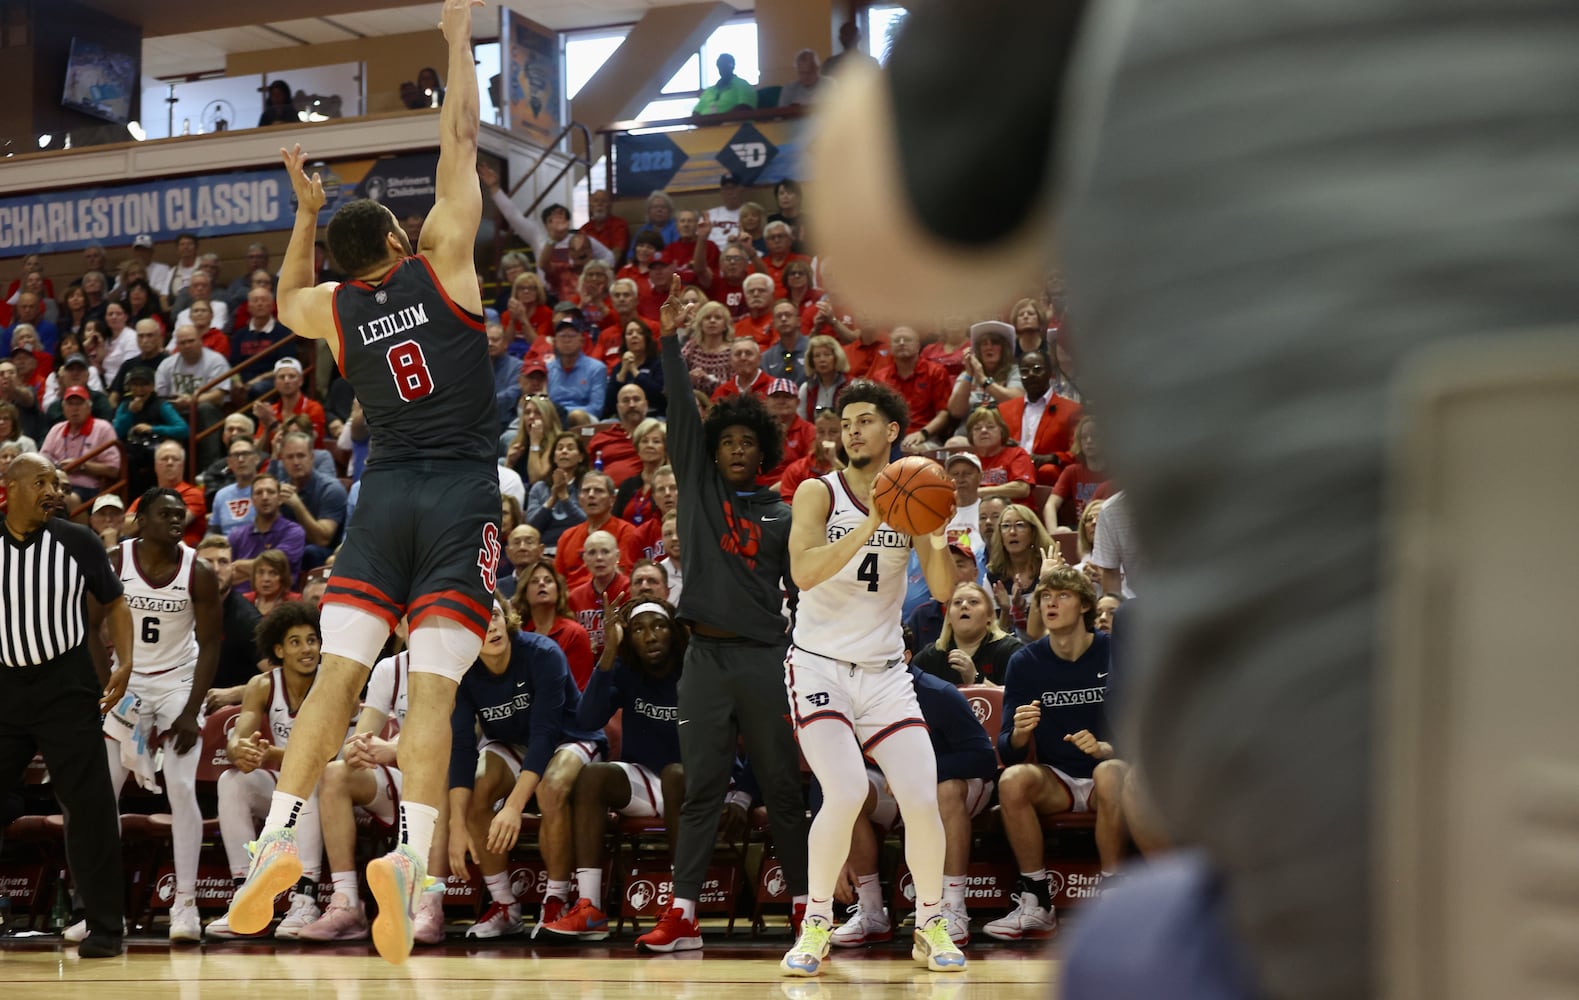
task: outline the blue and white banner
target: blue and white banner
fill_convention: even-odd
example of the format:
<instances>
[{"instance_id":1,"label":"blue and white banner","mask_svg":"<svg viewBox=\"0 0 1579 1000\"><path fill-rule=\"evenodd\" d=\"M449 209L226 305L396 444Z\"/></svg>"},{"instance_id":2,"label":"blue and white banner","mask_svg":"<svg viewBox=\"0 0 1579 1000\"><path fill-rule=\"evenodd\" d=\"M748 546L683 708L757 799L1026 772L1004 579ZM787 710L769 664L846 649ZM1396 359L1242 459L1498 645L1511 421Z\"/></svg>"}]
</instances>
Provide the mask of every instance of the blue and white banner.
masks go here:
<instances>
[{"instance_id":1,"label":"blue and white banner","mask_svg":"<svg viewBox=\"0 0 1579 1000\"><path fill-rule=\"evenodd\" d=\"M192 233L200 237L285 230L291 229L295 218L292 191L284 170L231 173L107 187L47 191L35 195L0 199L0 256L72 251L97 243L109 247L128 246L136 235L149 234L159 243L173 241L179 233Z\"/></svg>"}]
</instances>

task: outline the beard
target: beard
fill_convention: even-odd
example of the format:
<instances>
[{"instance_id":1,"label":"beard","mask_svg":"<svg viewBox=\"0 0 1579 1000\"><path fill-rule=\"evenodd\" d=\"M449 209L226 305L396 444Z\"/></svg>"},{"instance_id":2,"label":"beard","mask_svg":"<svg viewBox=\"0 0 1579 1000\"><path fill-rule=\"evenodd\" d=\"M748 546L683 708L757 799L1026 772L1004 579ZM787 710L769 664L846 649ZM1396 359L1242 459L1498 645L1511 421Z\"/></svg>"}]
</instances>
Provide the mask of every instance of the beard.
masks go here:
<instances>
[{"instance_id":1,"label":"beard","mask_svg":"<svg viewBox=\"0 0 1579 1000\"><path fill-rule=\"evenodd\" d=\"M864 470L870 466L874 460L874 456L850 456L847 464L852 468L860 470Z\"/></svg>"}]
</instances>

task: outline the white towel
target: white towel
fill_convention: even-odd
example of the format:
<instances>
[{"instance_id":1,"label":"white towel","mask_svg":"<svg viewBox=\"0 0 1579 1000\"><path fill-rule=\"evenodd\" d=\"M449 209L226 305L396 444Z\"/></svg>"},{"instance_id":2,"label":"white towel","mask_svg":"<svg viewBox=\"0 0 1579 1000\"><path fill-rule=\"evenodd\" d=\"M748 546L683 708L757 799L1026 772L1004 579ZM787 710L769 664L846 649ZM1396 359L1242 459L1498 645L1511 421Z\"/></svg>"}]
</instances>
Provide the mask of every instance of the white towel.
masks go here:
<instances>
[{"instance_id":1,"label":"white towel","mask_svg":"<svg viewBox=\"0 0 1579 1000\"><path fill-rule=\"evenodd\" d=\"M150 745L152 734L152 719L142 719L140 712L140 697L128 691L105 717L103 728L106 735L120 744L120 757L122 765L134 776L140 787L154 794L163 791L157 779L156 751Z\"/></svg>"}]
</instances>

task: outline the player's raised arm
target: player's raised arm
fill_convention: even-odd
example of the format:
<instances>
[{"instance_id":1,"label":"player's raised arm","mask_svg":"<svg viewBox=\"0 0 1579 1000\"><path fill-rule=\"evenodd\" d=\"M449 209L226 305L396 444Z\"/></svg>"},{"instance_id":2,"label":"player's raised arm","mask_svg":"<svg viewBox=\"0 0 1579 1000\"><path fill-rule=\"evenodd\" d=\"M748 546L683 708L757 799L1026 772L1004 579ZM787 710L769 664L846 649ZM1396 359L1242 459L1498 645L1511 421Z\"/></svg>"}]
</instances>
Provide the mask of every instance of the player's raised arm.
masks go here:
<instances>
[{"instance_id":1,"label":"player's raised arm","mask_svg":"<svg viewBox=\"0 0 1579 1000\"><path fill-rule=\"evenodd\" d=\"M483 6L482 0L444 0L441 27L448 44L448 86L440 118L440 155L435 179L436 201L422 228L419 250L426 256L451 300L474 313L482 314L481 296L476 283L473 248L481 216L482 196L476 165L480 104L471 42L472 8Z\"/></svg>"},{"instance_id":2,"label":"player's raised arm","mask_svg":"<svg viewBox=\"0 0 1579 1000\"><path fill-rule=\"evenodd\" d=\"M297 205L295 222L279 275L277 302L279 322L299 335L315 339L328 339L333 329L332 296L336 284L315 285L314 250L319 215L327 199L318 173L307 176L305 171L306 155L298 144L292 150L280 149Z\"/></svg>"}]
</instances>

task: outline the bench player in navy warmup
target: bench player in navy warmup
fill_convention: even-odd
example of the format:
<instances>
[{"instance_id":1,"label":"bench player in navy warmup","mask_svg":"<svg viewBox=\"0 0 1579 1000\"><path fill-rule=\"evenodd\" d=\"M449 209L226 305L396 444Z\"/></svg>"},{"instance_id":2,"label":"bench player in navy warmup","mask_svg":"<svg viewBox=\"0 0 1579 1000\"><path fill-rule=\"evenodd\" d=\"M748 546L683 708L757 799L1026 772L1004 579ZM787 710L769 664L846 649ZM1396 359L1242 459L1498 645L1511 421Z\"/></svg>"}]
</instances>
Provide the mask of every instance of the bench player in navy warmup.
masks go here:
<instances>
[{"instance_id":1,"label":"bench player in navy warmup","mask_svg":"<svg viewBox=\"0 0 1579 1000\"><path fill-rule=\"evenodd\" d=\"M228 926L245 934L267 925L276 895L300 877L293 826L327 762L336 755L372 664L400 616L410 617L410 703L397 754L404 781L396 850L368 864L368 884L379 906L372 937L381 956L395 964L406 960L413 942L413 910L427 885L426 860L446 787L451 711L459 679L476 659L488 626L500 547L496 457L497 411L472 252L482 207L475 162L479 106L470 46L472 11L482 0L445 0L441 27L448 44L451 86L442 113L435 205L423 227L417 257L392 212L372 200L356 200L337 210L326 231L331 255L354 280L313 286L313 240L325 195L318 175L308 178L301 148L282 152L299 206L280 279L279 318L300 335L326 340L366 414L373 443L361 493L323 603L323 672L299 716L247 882L232 901Z\"/></svg>"}]
</instances>

